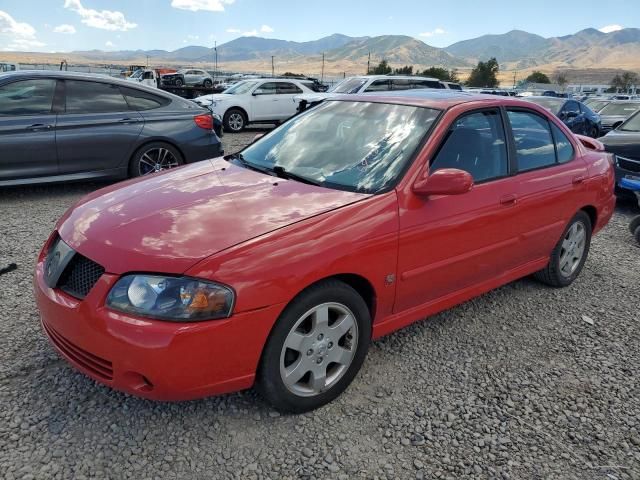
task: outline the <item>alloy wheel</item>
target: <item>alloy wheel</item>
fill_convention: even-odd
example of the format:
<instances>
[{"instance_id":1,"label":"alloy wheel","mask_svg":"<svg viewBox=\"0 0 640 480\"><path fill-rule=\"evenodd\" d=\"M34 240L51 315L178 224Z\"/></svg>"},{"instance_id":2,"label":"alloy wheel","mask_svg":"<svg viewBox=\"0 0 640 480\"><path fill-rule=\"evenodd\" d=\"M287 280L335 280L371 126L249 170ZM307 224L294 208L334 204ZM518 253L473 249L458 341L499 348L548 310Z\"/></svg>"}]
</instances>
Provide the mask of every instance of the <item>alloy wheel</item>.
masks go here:
<instances>
[{"instance_id":1,"label":"alloy wheel","mask_svg":"<svg viewBox=\"0 0 640 480\"><path fill-rule=\"evenodd\" d=\"M352 362L357 349L358 335L358 326L354 315L345 305L338 303L324 303L313 308L307 312L296 322L286 338L280 356L280 374L285 387L295 395L307 397L317 395L333 387L347 371Z\"/></svg>"},{"instance_id":2,"label":"alloy wheel","mask_svg":"<svg viewBox=\"0 0 640 480\"><path fill-rule=\"evenodd\" d=\"M238 131L242 129L244 125L244 120L243 116L239 113L233 112L235 113L230 114L228 121L229 126L230 126L233 131Z\"/></svg>"},{"instance_id":3,"label":"alloy wheel","mask_svg":"<svg viewBox=\"0 0 640 480\"><path fill-rule=\"evenodd\" d=\"M157 148L152 148L146 151L141 155L139 163L139 175L145 175L161 171L179 166L179 161L171 151L162 147L155 147Z\"/></svg>"},{"instance_id":4,"label":"alloy wheel","mask_svg":"<svg viewBox=\"0 0 640 480\"><path fill-rule=\"evenodd\" d=\"M586 243L586 227L582 222L577 221L571 225L563 240L559 260L560 273L565 277L569 277L577 270L584 255Z\"/></svg>"}]
</instances>

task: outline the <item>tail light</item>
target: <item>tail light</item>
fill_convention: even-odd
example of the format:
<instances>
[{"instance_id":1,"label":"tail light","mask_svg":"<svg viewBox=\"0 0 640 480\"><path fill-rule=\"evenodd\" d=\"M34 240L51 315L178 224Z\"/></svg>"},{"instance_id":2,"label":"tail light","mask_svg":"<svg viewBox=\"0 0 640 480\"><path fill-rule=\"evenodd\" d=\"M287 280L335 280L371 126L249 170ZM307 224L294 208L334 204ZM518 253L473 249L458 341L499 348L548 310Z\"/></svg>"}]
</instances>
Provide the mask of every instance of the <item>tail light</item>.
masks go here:
<instances>
[{"instance_id":1,"label":"tail light","mask_svg":"<svg viewBox=\"0 0 640 480\"><path fill-rule=\"evenodd\" d=\"M210 114L203 114L194 117L194 121L198 127L199 127L206 130L213 130L213 124L214 124L212 115Z\"/></svg>"}]
</instances>

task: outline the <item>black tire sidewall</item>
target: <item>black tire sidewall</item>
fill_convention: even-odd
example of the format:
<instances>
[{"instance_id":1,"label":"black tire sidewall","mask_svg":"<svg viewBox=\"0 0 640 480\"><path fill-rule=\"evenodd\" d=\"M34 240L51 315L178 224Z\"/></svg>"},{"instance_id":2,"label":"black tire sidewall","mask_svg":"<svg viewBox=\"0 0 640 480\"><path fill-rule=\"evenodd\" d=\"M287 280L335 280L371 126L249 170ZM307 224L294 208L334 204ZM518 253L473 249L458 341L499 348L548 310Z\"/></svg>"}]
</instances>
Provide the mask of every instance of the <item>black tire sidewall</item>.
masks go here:
<instances>
[{"instance_id":1,"label":"black tire sidewall","mask_svg":"<svg viewBox=\"0 0 640 480\"><path fill-rule=\"evenodd\" d=\"M203 82L203 86L206 88L211 88L212 84L211 80L206 80Z\"/></svg>"},{"instance_id":2,"label":"black tire sidewall","mask_svg":"<svg viewBox=\"0 0 640 480\"><path fill-rule=\"evenodd\" d=\"M130 178L141 177L139 166L141 157L149 150L157 148L165 148L171 152L177 160L179 165L184 165L184 159L178 150L172 145L162 142L151 142L153 143L146 144L137 149L130 162L128 172Z\"/></svg>"},{"instance_id":3,"label":"black tire sidewall","mask_svg":"<svg viewBox=\"0 0 640 480\"><path fill-rule=\"evenodd\" d=\"M590 218L585 212L581 211L573 217L563 232L561 237L552 254L551 260L551 264L553 267L553 274L556 278L555 279L560 286L569 286L574 282L581 272L588 257L590 247L592 232L592 227ZM585 240L585 247L582 258L577 268L570 276L566 277L560 273L560 256L562 248L562 243L570 228L578 221L580 221L584 224L586 237Z\"/></svg>"},{"instance_id":4,"label":"black tire sidewall","mask_svg":"<svg viewBox=\"0 0 640 480\"><path fill-rule=\"evenodd\" d=\"M638 216L633 219L632 220L629 225L629 230L631 234L635 234L636 230L640 227L640 216Z\"/></svg>"},{"instance_id":5,"label":"black tire sidewall","mask_svg":"<svg viewBox=\"0 0 640 480\"><path fill-rule=\"evenodd\" d=\"M366 357L371 338L371 318L369 310L363 299L353 288L339 281L329 281L314 286L304 291L286 307L274 326L265 346L258 371L257 385L262 394L276 409L287 412L300 413L315 409L335 399L348 387L359 371ZM353 360L347 371L337 383L321 394L311 397L304 397L296 395L287 389L282 380L280 373L280 363L282 347L288 334L298 320L307 312L316 306L328 302L341 303L352 311L358 326L358 342Z\"/></svg>"},{"instance_id":6,"label":"black tire sidewall","mask_svg":"<svg viewBox=\"0 0 640 480\"><path fill-rule=\"evenodd\" d=\"M246 115L240 110L235 108L233 108L225 112L223 119L223 124L225 131L233 133L238 133L242 131L246 127L247 121ZM239 113L243 119L243 124L241 128L237 130L232 129L229 123L230 118L233 113Z\"/></svg>"}]
</instances>

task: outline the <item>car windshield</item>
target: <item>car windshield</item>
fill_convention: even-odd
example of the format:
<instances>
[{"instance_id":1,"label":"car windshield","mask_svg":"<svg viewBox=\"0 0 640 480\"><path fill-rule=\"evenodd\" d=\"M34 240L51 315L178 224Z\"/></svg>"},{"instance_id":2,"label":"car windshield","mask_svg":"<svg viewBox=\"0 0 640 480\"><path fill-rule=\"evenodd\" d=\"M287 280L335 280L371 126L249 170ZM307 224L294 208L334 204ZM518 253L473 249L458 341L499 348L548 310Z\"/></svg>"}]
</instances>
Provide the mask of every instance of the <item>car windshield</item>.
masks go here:
<instances>
[{"instance_id":1,"label":"car windshield","mask_svg":"<svg viewBox=\"0 0 640 480\"><path fill-rule=\"evenodd\" d=\"M364 193L377 193L393 186L411 159L418 146L438 117L440 110L402 105L362 102L328 101L291 120L262 138L241 152L240 159L251 167L277 173L286 173L325 187Z\"/></svg>"},{"instance_id":2,"label":"car windshield","mask_svg":"<svg viewBox=\"0 0 640 480\"><path fill-rule=\"evenodd\" d=\"M130 78L136 78L140 77L143 73L143 70L137 70L132 74L131 73Z\"/></svg>"},{"instance_id":3,"label":"car windshield","mask_svg":"<svg viewBox=\"0 0 640 480\"><path fill-rule=\"evenodd\" d=\"M330 90L331 93L344 94L353 94L357 93L362 86L366 83L367 79L357 78L350 78L352 79L347 79L337 84L334 88Z\"/></svg>"},{"instance_id":4,"label":"car windshield","mask_svg":"<svg viewBox=\"0 0 640 480\"><path fill-rule=\"evenodd\" d=\"M598 112L610 103L607 101L602 101L592 100L584 103L589 106L593 111Z\"/></svg>"},{"instance_id":5,"label":"car windshield","mask_svg":"<svg viewBox=\"0 0 640 480\"><path fill-rule=\"evenodd\" d=\"M247 92L259 83L255 81L244 81L235 84L223 92L226 94L230 94L234 95L243 94Z\"/></svg>"},{"instance_id":6,"label":"car windshield","mask_svg":"<svg viewBox=\"0 0 640 480\"><path fill-rule=\"evenodd\" d=\"M600 111L600 115L612 115L629 116L639 109L640 109L640 103L610 103Z\"/></svg>"},{"instance_id":7,"label":"car windshield","mask_svg":"<svg viewBox=\"0 0 640 480\"><path fill-rule=\"evenodd\" d=\"M561 108L564 104L564 100L559 99L551 97L524 97L523 99L537 104L549 110L554 113L558 113Z\"/></svg>"},{"instance_id":8,"label":"car windshield","mask_svg":"<svg viewBox=\"0 0 640 480\"><path fill-rule=\"evenodd\" d=\"M633 132L640 132L640 113L636 113L619 127L618 130Z\"/></svg>"}]
</instances>

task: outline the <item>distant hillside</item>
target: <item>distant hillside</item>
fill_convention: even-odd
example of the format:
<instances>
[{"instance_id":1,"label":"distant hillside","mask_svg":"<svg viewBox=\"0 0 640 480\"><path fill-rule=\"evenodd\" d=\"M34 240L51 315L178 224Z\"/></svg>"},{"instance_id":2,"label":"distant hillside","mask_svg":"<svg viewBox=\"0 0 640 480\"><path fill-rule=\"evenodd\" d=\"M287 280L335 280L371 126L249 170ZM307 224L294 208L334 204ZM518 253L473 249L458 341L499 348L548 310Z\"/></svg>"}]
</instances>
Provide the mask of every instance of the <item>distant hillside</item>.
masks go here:
<instances>
[{"instance_id":1,"label":"distant hillside","mask_svg":"<svg viewBox=\"0 0 640 480\"><path fill-rule=\"evenodd\" d=\"M473 61L482 60L486 60L492 57L497 58L500 62L517 61L524 58L536 56L541 49L545 49L548 45L548 40L538 35L518 30L513 30L505 34L499 35L485 35L474 39L458 42L444 49L452 55Z\"/></svg>"}]
</instances>

